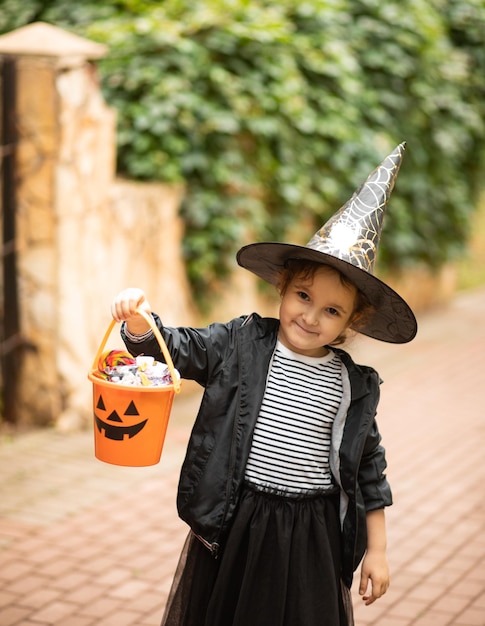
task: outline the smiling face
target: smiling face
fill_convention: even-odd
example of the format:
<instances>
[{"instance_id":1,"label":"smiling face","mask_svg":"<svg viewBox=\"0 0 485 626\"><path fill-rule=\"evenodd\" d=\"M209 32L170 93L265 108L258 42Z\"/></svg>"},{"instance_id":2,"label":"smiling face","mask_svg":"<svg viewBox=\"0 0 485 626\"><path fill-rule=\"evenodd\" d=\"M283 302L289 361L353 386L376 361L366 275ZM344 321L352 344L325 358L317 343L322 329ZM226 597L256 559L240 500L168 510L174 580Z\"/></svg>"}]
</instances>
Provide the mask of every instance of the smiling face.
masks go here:
<instances>
[{"instance_id":1,"label":"smiling face","mask_svg":"<svg viewBox=\"0 0 485 626\"><path fill-rule=\"evenodd\" d=\"M350 324L355 309L357 290L353 285L343 283L339 273L330 267L322 265L312 275L300 273L293 277L283 291L280 307L280 320L279 339L283 345L294 352L307 356L318 357L326 355L328 351L324 346L332 343Z\"/></svg>"}]
</instances>

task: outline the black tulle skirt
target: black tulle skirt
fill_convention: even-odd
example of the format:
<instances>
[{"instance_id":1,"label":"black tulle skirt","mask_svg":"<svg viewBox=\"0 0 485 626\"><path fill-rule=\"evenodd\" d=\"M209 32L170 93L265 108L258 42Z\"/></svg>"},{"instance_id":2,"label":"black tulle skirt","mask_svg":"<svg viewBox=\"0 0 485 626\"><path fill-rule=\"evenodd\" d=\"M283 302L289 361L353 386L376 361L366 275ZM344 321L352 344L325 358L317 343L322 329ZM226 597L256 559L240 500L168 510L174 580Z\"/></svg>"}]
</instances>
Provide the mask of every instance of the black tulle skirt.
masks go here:
<instances>
[{"instance_id":1,"label":"black tulle skirt","mask_svg":"<svg viewBox=\"0 0 485 626\"><path fill-rule=\"evenodd\" d=\"M340 538L338 512L338 495L316 495L293 498L258 491L245 485L236 515L221 556L215 560L193 534L189 534L180 559L161 626L351 626L353 622L349 590L340 581Z\"/></svg>"}]
</instances>

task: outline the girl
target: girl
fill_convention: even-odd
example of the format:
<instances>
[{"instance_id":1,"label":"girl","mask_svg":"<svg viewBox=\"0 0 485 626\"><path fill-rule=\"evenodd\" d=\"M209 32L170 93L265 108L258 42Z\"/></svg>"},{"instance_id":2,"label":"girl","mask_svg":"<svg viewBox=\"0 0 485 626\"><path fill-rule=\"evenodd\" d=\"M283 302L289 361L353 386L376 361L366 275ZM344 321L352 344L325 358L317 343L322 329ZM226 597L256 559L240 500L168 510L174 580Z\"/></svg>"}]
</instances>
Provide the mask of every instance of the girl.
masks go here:
<instances>
[{"instance_id":1,"label":"girl","mask_svg":"<svg viewBox=\"0 0 485 626\"><path fill-rule=\"evenodd\" d=\"M350 328L385 341L400 343L412 340L416 332L416 319L402 298L372 274L383 214L405 149L402 143L372 174L346 205L304 246L272 243L251 244L238 251L238 263L278 287L281 297L279 319L261 318L256 313L202 329L165 327L153 313L181 376L199 382L205 390L182 468L177 499L178 512L191 529L178 566L162 626L340 626L353 624L350 595L353 572L363 559L359 591L368 605L384 594L389 586L384 509L393 502L385 474L386 462L375 418L380 380L374 369L356 365L347 353L335 346L342 344ZM158 344L138 308L151 313L151 306L142 290L132 288L122 291L112 302L112 316L122 324L122 338L132 354L150 354L163 361Z\"/></svg>"}]
</instances>

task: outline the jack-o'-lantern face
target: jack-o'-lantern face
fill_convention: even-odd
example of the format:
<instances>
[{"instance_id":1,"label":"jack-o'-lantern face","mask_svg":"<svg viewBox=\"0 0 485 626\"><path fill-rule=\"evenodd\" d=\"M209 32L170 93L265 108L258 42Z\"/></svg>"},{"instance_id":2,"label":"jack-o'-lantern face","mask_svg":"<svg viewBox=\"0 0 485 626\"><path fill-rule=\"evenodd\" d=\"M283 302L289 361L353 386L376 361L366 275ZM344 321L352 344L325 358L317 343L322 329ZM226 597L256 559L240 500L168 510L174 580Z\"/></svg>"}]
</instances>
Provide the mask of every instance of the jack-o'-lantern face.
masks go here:
<instances>
[{"instance_id":1,"label":"jack-o'-lantern face","mask_svg":"<svg viewBox=\"0 0 485 626\"><path fill-rule=\"evenodd\" d=\"M124 421L115 409L103 420L94 413L95 422L100 434L103 430L106 438L117 441L122 441L127 437L130 439L138 434L144 427L148 420L146 419L133 424L129 423L133 418L140 415L133 401L131 401L123 413ZM100 394L96 407L98 411L107 411L105 404Z\"/></svg>"}]
</instances>

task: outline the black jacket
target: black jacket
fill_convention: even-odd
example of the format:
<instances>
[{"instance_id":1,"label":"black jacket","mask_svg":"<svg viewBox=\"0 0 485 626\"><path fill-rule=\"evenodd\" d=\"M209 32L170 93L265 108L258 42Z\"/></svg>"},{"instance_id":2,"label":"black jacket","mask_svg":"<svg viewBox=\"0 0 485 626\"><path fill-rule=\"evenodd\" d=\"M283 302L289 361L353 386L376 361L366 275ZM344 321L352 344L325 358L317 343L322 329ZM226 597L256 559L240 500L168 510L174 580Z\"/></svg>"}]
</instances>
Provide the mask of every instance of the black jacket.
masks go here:
<instances>
[{"instance_id":1,"label":"black jacket","mask_svg":"<svg viewBox=\"0 0 485 626\"><path fill-rule=\"evenodd\" d=\"M167 344L175 366L183 378L196 380L205 390L189 442L180 477L177 501L179 515L215 556L224 541L236 508L251 444L253 431L264 393L267 373L277 339L279 320L253 315L237 318L226 324L217 323L201 329L163 327L159 318L154 316ZM366 550L366 512L392 504L391 492L384 474L386 463L375 418L379 395L379 376L372 368L356 365L345 351L334 349L341 357L344 397L333 426L331 464L334 477L341 489L341 506L343 581L350 588L353 574ZM122 336L128 349L134 354L151 354L158 360L164 360L155 337L142 343L131 343L122 330Z\"/></svg>"}]
</instances>

